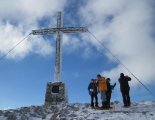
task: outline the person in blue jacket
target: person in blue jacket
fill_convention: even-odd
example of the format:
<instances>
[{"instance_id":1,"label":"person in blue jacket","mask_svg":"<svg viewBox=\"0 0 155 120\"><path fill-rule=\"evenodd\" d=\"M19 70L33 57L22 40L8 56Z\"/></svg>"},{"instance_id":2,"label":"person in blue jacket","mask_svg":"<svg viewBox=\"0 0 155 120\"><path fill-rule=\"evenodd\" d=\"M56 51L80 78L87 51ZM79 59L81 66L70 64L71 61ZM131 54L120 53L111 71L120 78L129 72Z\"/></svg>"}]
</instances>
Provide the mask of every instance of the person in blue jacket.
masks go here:
<instances>
[{"instance_id":1,"label":"person in blue jacket","mask_svg":"<svg viewBox=\"0 0 155 120\"><path fill-rule=\"evenodd\" d=\"M95 100L95 107L98 107L98 99L97 92L98 94L97 87L96 79L91 79L91 81L88 87L89 94L91 97L91 107L94 108L94 98Z\"/></svg>"}]
</instances>

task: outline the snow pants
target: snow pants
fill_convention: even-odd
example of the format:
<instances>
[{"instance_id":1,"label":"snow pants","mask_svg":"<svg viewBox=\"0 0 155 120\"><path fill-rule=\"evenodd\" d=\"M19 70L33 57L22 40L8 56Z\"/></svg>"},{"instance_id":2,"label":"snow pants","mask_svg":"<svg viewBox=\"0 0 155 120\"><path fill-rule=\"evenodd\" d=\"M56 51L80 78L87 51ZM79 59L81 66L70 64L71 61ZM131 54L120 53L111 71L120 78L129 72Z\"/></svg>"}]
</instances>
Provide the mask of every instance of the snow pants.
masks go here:
<instances>
[{"instance_id":1,"label":"snow pants","mask_svg":"<svg viewBox=\"0 0 155 120\"><path fill-rule=\"evenodd\" d=\"M102 92L104 91L100 92L101 96L102 106L102 108L106 108L107 106L107 105L106 92Z\"/></svg>"},{"instance_id":2,"label":"snow pants","mask_svg":"<svg viewBox=\"0 0 155 120\"><path fill-rule=\"evenodd\" d=\"M131 102L130 104L130 95L129 94L130 88L128 89L122 89L121 91L123 99L124 106L130 106Z\"/></svg>"},{"instance_id":3,"label":"snow pants","mask_svg":"<svg viewBox=\"0 0 155 120\"><path fill-rule=\"evenodd\" d=\"M106 92L107 105L108 108L110 108L110 101L112 92L110 91L111 92Z\"/></svg>"},{"instance_id":4,"label":"snow pants","mask_svg":"<svg viewBox=\"0 0 155 120\"><path fill-rule=\"evenodd\" d=\"M95 100L95 107L98 107L98 99L97 94L92 94L91 97L91 107L94 107L94 98Z\"/></svg>"}]
</instances>

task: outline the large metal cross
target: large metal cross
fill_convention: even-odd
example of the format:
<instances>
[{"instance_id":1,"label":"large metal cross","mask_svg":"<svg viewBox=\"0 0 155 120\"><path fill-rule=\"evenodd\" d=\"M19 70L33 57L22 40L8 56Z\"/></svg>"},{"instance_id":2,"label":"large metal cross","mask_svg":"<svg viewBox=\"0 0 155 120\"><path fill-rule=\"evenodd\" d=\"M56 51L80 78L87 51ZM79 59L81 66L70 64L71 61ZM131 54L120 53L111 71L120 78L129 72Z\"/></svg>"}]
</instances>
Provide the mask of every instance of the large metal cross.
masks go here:
<instances>
[{"instance_id":1,"label":"large metal cross","mask_svg":"<svg viewBox=\"0 0 155 120\"><path fill-rule=\"evenodd\" d=\"M56 82L60 82L61 80L61 72L62 56L62 33L71 33L86 32L88 31L87 28L83 27L61 27L63 26L62 13L60 12L58 12L57 19L57 27L55 28L48 28L37 30L32 30L32 33L30 34L37 35L44 35L49 34L47 35L57 34L56 43L56 53L55 62L55 66L54 81Z\"/></svg>"}]
</instances>

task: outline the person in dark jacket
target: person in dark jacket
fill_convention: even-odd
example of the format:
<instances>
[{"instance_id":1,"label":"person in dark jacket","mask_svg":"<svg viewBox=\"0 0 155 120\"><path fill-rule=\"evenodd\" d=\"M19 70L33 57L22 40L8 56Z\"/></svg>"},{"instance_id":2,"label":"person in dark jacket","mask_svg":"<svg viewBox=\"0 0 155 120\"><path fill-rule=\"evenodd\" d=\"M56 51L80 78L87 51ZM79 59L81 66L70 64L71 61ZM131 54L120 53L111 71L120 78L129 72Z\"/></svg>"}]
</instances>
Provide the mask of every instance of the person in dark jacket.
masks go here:
<instances>
[{"instance_id":1,"label":"person in dark jacket","mask_svg":"<svg viewBox=\"0 0 155 120\"><path fill-rule=\"evenodd\" d=\"M116 85L116 83L113 85L111 85L110 80L111 82L110 78L108 78L106 79L107 87L106 97L107 101L107 108L112 108L110 106L110 102L112 91Z\"/></svg>"},{"instance_id":2,"label":"person in dark jacket","mask_svg":"<svg viewBox=\"0 0 155 120\"><path fill-rule=\"evenodd\" d=\"M91 79L91 81L88 87L89 94L91 97L91 107L94 107L94 97L95 99L95 107L98 107L98 99L97 92L98 94L97 89L97 84L95 79Z\"/></svg>"},{"instance_id":3,"label":"person in dark jacket","mask_svg":"<svg viewBox=\"0 0 155 120\"><path fill-rule=\"evenodd\" d=\"M131 78L127 76L123 76L125 75L122 73L120 75L119 81L120 85L120 89L122 94L123 99L124 107L129 107L131 103L130 101L130 97L129 93L130 89L128 81L131 81Z\"/></svg>"}]
</instances>

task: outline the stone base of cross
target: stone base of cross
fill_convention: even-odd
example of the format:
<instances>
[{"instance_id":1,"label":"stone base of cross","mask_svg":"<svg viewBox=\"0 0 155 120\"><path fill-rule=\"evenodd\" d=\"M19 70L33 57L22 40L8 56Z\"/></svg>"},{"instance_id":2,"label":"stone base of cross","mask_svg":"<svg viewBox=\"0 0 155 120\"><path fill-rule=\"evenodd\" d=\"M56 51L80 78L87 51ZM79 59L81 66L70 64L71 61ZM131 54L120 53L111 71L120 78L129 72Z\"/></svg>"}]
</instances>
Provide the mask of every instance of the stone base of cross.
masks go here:
<instances>
[{"instance_id":1,"label":"stone base of cross","mask_svg":"<svg viewBox=\"0 0 155 120\"><path fill-rule=\"evenodd\" d=\"M66 88L65 84L61 82L57 82L53 83L49 82L50 83L47 83L46 91L45 100L45 105L48 105L46 106L51 105L56 105L62 103L66 104L68 101L66 90Z\"/></svg>"}]
</instances>

